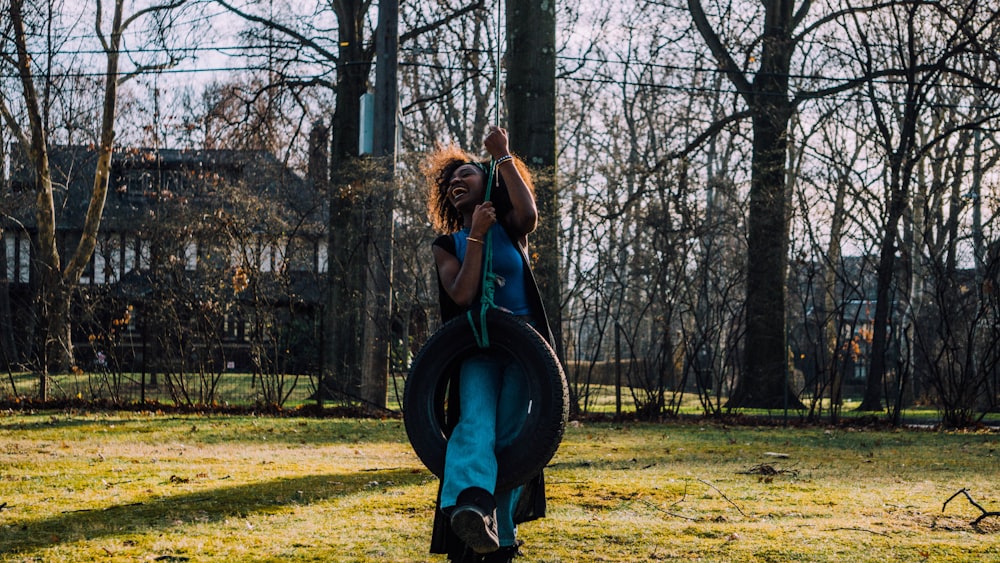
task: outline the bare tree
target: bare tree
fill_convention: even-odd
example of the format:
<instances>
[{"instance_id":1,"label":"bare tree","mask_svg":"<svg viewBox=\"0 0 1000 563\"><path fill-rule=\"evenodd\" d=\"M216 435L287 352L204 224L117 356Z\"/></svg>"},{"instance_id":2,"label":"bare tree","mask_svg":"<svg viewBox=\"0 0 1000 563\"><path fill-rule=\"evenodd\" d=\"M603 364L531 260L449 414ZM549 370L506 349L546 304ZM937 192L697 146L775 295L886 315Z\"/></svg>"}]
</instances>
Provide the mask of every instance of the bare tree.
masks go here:
<instances>
[{"instance_id":1,"label":"bare tree","mask_svg":"<svg viewBox=\"0 0 1000 563\"><path fill-rule=\"evenodd\" d=\"M620 41L581 42L583 53L568 52L562 99L567 125L560 140L567 178L567 218L564 232L567 264L566 329L569 376L584 409L589 408L595 384L616 384L616 411L620 408L621 385L639 412L651 418L676 411L695 363L689 351L718 353L723 358L728 350L717 341L697 346L699 335L710 339L723 333L710 328L706 292L698 289L710 285L723 291L717 303L723 311L739 302L724 294L740 288L719 279L700 286L701 280L731 272L728 247L741 222L734 185L726 176L737 151L726 135L717 135L711 149L671 162L672 147L700 136L699 115L719 99L718 89L704 88L704 76L685 73L676 66L659 63L666 54L684 49L677 30L660 25L668 11L642 3L619 14L614 6L596 20L595 36L615 35ZM720 359L716 373L732 373L735 364ZM721 393L725 385L705 385L705 391ZM733 319L723 313L717 329ZM720 233L718 226L733 229Z\"/></svg>"},{"instance_id":2,"label":"bare tree","mask_svg":"<svg viewBox=\"0 0 1000 563\"><path fill-rule=\"evenodd\" d=\"M864 300L863 276L850 273L844 249L860 208L865 204L865 198L853 197L861 190L853 190L852 186L864 183L864 178L859 175L866 131L856 124L865 122L856 114L862 109L858 103L845 104L836 99L819 101L816 114L796 121L796 148L794 152L795 202L798 211L792 238L795 257L790 278L791 309L790 320L790 348L797 352L796 366L803 372L810 417L819 417L824 409L823 400L829 398L829 415L834 422L839 418L843 397L845 372L853 353L854 331L845 327L852 326L858 309L847 306Z\"/></svg>"},{"instance_id":3,"label":"bare tree","mask_svg":"<svg viewBox=\"0 0 1000 563\"><path fill-rule=\"evenodd\" d=\"M913 263L910 259L912 247L899 237L901 224L910 206L919 165L937 145L947 142L961 130L974 128L997 118L996 114L984 115L950 124L921 140L921 123L951 102L936 100L933 95L935 84L948 79L968 80L988 88L996 86L983 83L982 78L969 73L962 66L962 60L988 54L981 43L997 22L996 12L980 12L977 5L951 7L937 4L917 2L898 6L883 12L882 16L855 20L855 33L861 40L856 46L858 62L867 69L896 68L902 80L886 84L873 81L866 87L878 135L878 143L886 161L884 198L887 208L881 235L871 360L862 410L882 410L883 380L892 367L908 370L907 356L899 350L895 351L896 366L890 366L890 337L905 337L904 331L889 331L893 308L897 255L903 257L906 276L895 293L904 299L896 304L904 308L910 296ZM891 38L895 48L882 51L868 37ZM897 388L903 388L906 371L897 373Z\"/></svg>"},{"instance_id":4,"label":"bare tree","mask_svg":"<svg viewBox=\"0 0 1000 563\"><path fill-rule=\"evenodd\" d=\"M688 0L688 6L696 27L721 67L749 108L753 125L753 147L747 245L746 338L744 372L728 404L733 407L781 408L789 392L785 378L786 360L786 279L788 244L788 202L785 173L788 150L788 124L795 110L795 102L789 96L790 89L789 78L796 41L795 32L808 13L810 2L803 2L796 12L793 1L775 0L765 1L758 21L762 29L760 36L752 43L753 60L760 60L755 77L751 79L710 22L700 0Z\"/></svg>"},{"instance_id":5,"label":"bare tree","mask_svg":"<svg viewBox=\"0 0 1000 563\"><path fill-rule=\"evenodd\" d=\"M976 263L975 223L967 221L979 198L981 173L995 168L998 158L995 141L978 128L971 130L963 129L968 120L987 115L996 104L997 93L981 88L961 89L938 83L929 95L942 108L920 126L921 145L947 131L954 131L947 140L936 142L919 165L911 207L912 228L908 229L905 247L912 258L912 281L903 320L906 336L907 363L913 375L912 386L923 397L931 397L940 406L945 424L956 427L972 425L984 415L991 401L989 391L990 376L995 372L995 334L988 329L993 321L984 288L983 263ZM894 416L912 395L886 385L886 396ZM971 108L971 114L955 109L966 105Z\"/></svg>"},{"instance_id":6,"label":"bare tree","mask_svg":"<svg viewBox=\"0 0 1000 563\"><path fill-rule=\"evenodd\" d=\"M103 3L98 2L94 14L94 30L105 59L98 147L99 155L88 208L80 237L64 266L56 232L57 215L48 154L49 148L45 106L47 99L39 94L35 78L38 63L47 59L34 53L28 30L39 17L21 0L10 0L5 13L9 18L14 55L4 61L15 68L20 80L23 122L6 99L0 98L0 112L34 168L36 193L35 218L38 231L35 243L37 269L40 281L39 315L42 320L39 345L40 395L45 398L48 371L66 372L73 363L71 332L70 305L74 289L93 254L104 207L114 147L116 107L120 83L141 73L173 64L173 59L140 64L127 71L121 70L122 42L124 33L144 21L163 30L171 14L184 5L187 0L177 0L140 9L130 15L125 13L125 0L116 0L110 10L110 26L105 23L106 12Z\"/></svg>"},{"instance_id":7,"label":"bare tree","mask_svg":"<svg viewBox=\"0 0 1000 563\"><path fill-rule=\"evenodd\" d=\"M887 61L852 61L836 48L836 38L849 22L876 19L884 12L946 9L932 2L892 2L857 7L776 0L764 2L758 9L743 10L726 5L713 5L714 25L700 0L688 0L687 5L696 29L746 107L746 112L753 124L753 142L747 239L747 333L745 371L730 402L731 406L779 407L785 394L787 304L785 281L789 248L789 170L786 164L789 154L789 123L806 101L850 90L880 78L907 75L907 68ZM760 26L760 33L746 41L739 33L752 25ZM824 71L822 67L840 69L834 72ZM974 5L966 17L977 11Z\"/></svg>"}]
</instances>

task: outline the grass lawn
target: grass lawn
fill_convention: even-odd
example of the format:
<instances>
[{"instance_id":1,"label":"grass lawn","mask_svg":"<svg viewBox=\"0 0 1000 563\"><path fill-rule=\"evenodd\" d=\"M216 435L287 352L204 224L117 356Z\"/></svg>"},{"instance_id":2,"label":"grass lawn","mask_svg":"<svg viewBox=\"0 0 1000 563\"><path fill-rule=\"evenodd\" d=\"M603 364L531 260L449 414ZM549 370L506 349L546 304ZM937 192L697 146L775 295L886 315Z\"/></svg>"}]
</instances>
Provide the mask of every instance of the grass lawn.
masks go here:
<instances>
[{"instance_id":1,"label":"grass lawn","mask_svg":"<svg viewBox=\"0 0 1000 563\"><path fill-rule=\"evenodd\" d=\"M124 413L94 414L51 412L29 414L0 413L0 561L445 561L427 553L436 482L411 451L401 421L172 415ZM549 517L520 527L525 562L655 561L802 562L973 562L1000 561L1000 516L988 516L975 528L969 523L982 513L963 494L942 505L963 487L987 511L1000 511L1000 434L993 432L859 431L840 428L729 427L713 423L682 422L666 424L572 424L547 473Z\"/></svg>"}]
</instances>

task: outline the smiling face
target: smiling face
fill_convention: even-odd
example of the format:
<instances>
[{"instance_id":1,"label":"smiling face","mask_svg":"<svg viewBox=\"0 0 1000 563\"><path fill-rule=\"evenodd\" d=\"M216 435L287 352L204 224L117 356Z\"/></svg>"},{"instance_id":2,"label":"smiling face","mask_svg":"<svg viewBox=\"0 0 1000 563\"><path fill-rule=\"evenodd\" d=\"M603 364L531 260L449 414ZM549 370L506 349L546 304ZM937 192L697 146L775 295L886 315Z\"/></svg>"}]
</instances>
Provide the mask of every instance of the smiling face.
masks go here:
<instances>
[{"instance_id":1,"label":"smiling face","mask_svg":"<svg viewBox=\"0 0 1000 563\"><path fill-rule=\"evenodd\" d=\"M485 174L481 168L473 164L464 164L455 169L447 184L447 194L448 200L454 207L460 211L468 210L470 212L479 204L484 201L485 191Z\"/></svg>"}]
</instances>

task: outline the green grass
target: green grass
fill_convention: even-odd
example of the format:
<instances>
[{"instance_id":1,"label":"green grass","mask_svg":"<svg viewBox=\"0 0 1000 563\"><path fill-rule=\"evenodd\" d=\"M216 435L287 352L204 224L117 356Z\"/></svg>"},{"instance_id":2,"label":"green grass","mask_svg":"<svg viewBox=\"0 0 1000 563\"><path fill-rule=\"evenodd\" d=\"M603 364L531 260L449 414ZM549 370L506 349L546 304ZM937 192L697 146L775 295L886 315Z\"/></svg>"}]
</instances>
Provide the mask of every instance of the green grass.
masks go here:
<instances>
[{"instance_id":1,"label":"green grass","mask_svg":"<svg viewBox=\"0 0 1000 563\"><path fill-rule=\"evenodd\" d=\"M54 400L91 400L95 397L108 399L108 378L99 374L83 372L74 374L51 375L49 381L49 397ZM252 407L264 402L259 378L250 373L226 372L219 377L214 397L216 405ZM312 396L314 381L308 376L285 375L283 391L289 396L283 406L287 411L315 404ZM590 385L585 415L614 416L617 410L617 400L614 385ZM0 400L10 400L16 387L18 397L31 398L37 396L38 376L22 372L0 377ZM941 422L941 414L937 408L924 406L905 408L901 414L906 424L934 425ZM140 387L141 375L128 373L121 376L122 387L118 389L123 404L139 404L141 395ZM147 384L145 398L149 402L172 406L175 402L169 391L165 376L160 374L158 386L148 384L150 375L145 376ZM401 374L397 374L388 381L387 408L399 413L406 378ZM798 421L806 416L807 412L777 410L741 409L740 414L765 417L776 420ZM682 402L678 411L680 415L699 417L705 413L697 394L688 392L681 396ZM848 398L841 407L840 417L847 420L872 417L873 413L857 411L860 400ZM184 383L193 404L202 405L198 395L202 379L196 374L187 374ZM622 388L622 413L627 416L636 412L630 388ZM983 421L985 425L1000 426L1000 412L987 413ZM825 400L818 420L830 420L829 400ZM888 415L884 412L873 414L885 421Z\"/></svg>"},{"instance_id":2,"label":"green grass","mask_svg":"<svg viewBox=\"0 0 1000 563\"><path fill-rule=\"evenodd\" d=\"M400 420L356 420L47 412L0 416L0 561L445 561L427 552L437 481L413 455ZM859 431L842 428L736 427L702 423L642 424L583 424L572 424L546 474L549 517L521 526L526 562L637 561L904 561L967 562L1000 561L1000 517L988 517L975 529L969 523L981 513L962 496L942 510L945 500L964 487L985 510L1000 511L1000 434L985 432Z\"/></svg>"}]
</instances>

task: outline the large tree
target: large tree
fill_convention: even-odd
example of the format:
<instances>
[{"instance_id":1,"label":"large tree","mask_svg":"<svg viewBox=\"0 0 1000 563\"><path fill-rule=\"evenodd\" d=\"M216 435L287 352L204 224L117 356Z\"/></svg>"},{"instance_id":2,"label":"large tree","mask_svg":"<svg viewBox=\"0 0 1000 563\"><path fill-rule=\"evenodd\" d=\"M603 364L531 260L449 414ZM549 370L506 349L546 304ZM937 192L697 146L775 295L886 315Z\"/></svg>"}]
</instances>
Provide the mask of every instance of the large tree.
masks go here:
<instances>
[{"instance_id":1,"label":"large tree","mask_svg":"<svg viewBox=\"0 0 1000 563\"><path fill-rule=\"evenodd\" d=\"M786 379L786 280L789 218L786 173L789 122L795 110L795 103L789 92L789 76L796 45L795 30L807 15L811 2L804 0L796 12L792 0L766 0L760 21L759 60L755 73L748 72L740 66L707 17L700 0L688 0L688 6L695 25L720 66L749 109L753 133L749 211L747 228L746 331L744 371L729 402L730 407L782 408L792 396L792 405L801 405L788 386Z\"/></svg>"},{"instance_id":2,"label":"large tree","mask_svg":"<svg viewBox=\"0 0 1000 563\"><path fill-rule=\"evenodd\" d=\"M745 107L714 126L749 115L752 126L752 152L747 224L746 325L743 371L727 406L735 408L747 407L774 408L803 406L787 383L789 360L787 342L787 279L790 215L790 186L789 175L790 123L804 102L854 89L877 78L904 75L903 69L889 67L867 67L846 62L831 38L837 36L844 21L866 17L897 4L914 4L906 1L856 6L817 5L810 0L765 0L746 14L720 6L716 24L709 20L701 0L686 0L695 27ZM760 32L747 40L740 26L759 25ZM808 20L812 9L824 10ZM732 33L728 37L720 32L720 28Z\"/></svg>"},{"instance_id":3,"label":"large tree","mask_svg":"<svg viewBox=\"0 0 1000 563\"><path fill-rule=\"evenodd\" d=\"M877 151L885 160L883 199L887 203L882 217L870 364L861 411L882 411L884 386L888 374L896 373L895 393L900 398L911 359L892 345L906 339L900 327L912 328L910 319L894 319L894 310L910 309L912 317L919 309L924 278L920 253L924 238L932 232L920 219L931 204L922 192L928 190L919 177L921 167L942 167L934 162L934 151L962 155L957 161L963 166L968 147L962 148L961 137L970 145L973 130L981 130L996 122L998 111L980 100L982 95L1000 90L992 70L999 62L995 47L1000 28L1000 12L976 2L954 5L931 2L911 2L888 7L876 18L855 22L850 36L858 38L854 45L858 64L868 68L898 68L899 79L885 83L869 82L866 92L874 123ZM953 251L930 251L930 263L942 256L949 283L955 283L956 265ZM930 188L940 190L944 181L932 182ZM945 306L939 316L946 319L951 312ZM950 228L957 231L958 219L950 219ZM955 110L966 105L974 109L971 113ZM880 47L885 39L889 39L889 49ZM958 173L955 181L962 183L964 174ZM949 198L957 207L959 196ZM965 94L955 86L966 86ZM898 422L899 407L893 410ZM939 170L931 176L941 177Z\"/></svg>"},{"instance_id":4,"label":"large tree","mask_svg":"<svg viewBox=\"0 0 1000 563\"><path fill-rule=\"evenodd\" d=\"M536 197L539 210L540 222L538 230L533 239L534 253L539 257L535 265L543 301L557 343L561 343L561 290L560 247L559 243L561 219L558 191L556 160L556 8L554 2L539 2L532 0L510 0L507 4L506 22L507 30L507 68L506 93L509 131L513 150L527 162L535 174Z\"/></svg>"}]
</instances>

